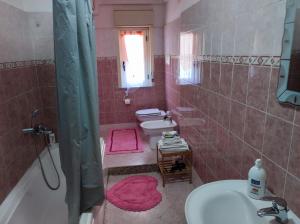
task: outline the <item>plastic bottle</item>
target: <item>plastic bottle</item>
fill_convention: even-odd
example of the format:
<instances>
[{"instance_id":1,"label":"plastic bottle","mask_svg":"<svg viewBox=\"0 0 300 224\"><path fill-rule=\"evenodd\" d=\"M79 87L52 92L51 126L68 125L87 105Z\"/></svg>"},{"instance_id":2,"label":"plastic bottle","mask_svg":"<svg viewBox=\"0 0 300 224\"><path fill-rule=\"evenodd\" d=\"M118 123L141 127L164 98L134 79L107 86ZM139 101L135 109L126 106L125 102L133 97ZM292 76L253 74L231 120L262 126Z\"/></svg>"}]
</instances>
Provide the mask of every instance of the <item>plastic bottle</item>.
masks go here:
<instances>
[{"instance_id":1,"label":"plastic bottle","mask_svg":"<svg viewBox=\"0 0 300 224\"><path fill-rule=\"evenodd\" d=\"M266 182L266 172L262 167L262 163L261 159L257 159L255 162L255 165L249 170L248 177L248 193L249 197L256 199L259 199L265 196Z\"/></svg>"}]
</instances>

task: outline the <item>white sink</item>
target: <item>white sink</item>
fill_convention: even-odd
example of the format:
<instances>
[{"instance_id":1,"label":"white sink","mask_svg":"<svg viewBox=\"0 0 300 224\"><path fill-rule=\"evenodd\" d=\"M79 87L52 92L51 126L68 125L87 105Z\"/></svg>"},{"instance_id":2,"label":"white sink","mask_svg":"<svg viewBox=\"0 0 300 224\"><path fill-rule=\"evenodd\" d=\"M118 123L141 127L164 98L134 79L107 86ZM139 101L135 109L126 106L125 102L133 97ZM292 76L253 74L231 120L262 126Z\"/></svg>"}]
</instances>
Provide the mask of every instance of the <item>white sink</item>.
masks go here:
<instances>
[{"instance_id":1,"label":"white sink","mask_svg":"<svg viewBox=\"0 0 300 224\"><path fill-rule=\"evenodd\" d=\"M247 188L247 181L243 180L225 180L223 181L218 181L203 185L197 188L189 194L185 204L185 215L188 224L271 224L275 224L273 217L265 217L261 218L257 216L257 210L267 207L271 207L271 202L258 200L255 200L247 196L246 190ZM289 224L300 224L300 220L292 211L288 211Z\"/></svg>"}]
</instances>

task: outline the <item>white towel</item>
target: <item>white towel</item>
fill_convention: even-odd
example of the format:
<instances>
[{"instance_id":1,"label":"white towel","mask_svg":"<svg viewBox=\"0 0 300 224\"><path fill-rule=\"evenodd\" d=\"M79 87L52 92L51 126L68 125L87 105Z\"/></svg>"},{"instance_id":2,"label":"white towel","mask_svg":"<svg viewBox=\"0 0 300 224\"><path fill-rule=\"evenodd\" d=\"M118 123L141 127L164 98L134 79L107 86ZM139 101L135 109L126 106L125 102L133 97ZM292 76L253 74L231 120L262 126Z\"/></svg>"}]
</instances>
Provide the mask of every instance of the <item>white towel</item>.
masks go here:
<instances>
[{"instance_id":1,"label":"white towel","mask_svg":"<svg viewBox=\"0 0 300 224\"><path fill-rule=\"evenodd\" d=\"M161 150L170 151L182 151L189 150L188 144L187 143L184 139L180 138L178 142L171 144L167 143L167 144L161 139L158 143L159 147Z\"/></svg>"},{"instance_id":2,"label":"white towel","mask_svg":"<svg viewBox=\"0 0 300 224\"><path fill-rule=\"evenodd\" d=\"M178 136L178 135L177 131L168 131L166 132L162 132L162 136L165 138L172 138L176 136Z\"/></svg>"},{"instance_id":3,"label":"white towel","mask_svg":"<svg viewBox=\"0 0 300 224\"><path fill-rule=\"evenodd\" d=\"M170 144L181 143L182 142L180 137L178 136L177 136L173 138L164 138L164 137L161 139L163 144L167 144L165 145Z\"/></svg>"},{"instance_id":4,"label":"white towel","mask_svg":"<svg viewBox=\"0 0 300 224\"><path fill-rule=\"evenodd\" d=\"M166 152L179 152L188 151L189 149L190 148L183 147L181 148L175 148L161 149L159 150Z\"/></svg>"}]
</instances>

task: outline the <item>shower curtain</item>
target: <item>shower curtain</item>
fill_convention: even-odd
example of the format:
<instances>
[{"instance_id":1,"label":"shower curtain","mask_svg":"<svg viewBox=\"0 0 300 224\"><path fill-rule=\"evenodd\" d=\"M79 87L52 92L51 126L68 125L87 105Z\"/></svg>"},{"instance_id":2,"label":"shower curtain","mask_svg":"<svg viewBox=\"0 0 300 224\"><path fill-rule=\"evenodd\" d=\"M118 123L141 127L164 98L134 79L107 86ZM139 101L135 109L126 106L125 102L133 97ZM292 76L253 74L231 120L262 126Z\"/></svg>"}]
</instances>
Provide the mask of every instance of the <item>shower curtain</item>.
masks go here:
<instances>
[{"instance_id":1,"label":"shower curtain","mask_svg":"<svg viewBox=\"0 0 300 224\"><path fill-rule=\"evenodd\" d=\"M58 100L59 120L59 134L60 152L62 168L66 178L67 191L65 200L68 206L69 216L69 224L78 224L80 213L86 211L95 205L103 203L104 197L101 156L99 144L98 99L98 95L95 46L94 33L94 27L90 0L53 0L54 34L55 54Z\"/></svg>"}]
</instances>

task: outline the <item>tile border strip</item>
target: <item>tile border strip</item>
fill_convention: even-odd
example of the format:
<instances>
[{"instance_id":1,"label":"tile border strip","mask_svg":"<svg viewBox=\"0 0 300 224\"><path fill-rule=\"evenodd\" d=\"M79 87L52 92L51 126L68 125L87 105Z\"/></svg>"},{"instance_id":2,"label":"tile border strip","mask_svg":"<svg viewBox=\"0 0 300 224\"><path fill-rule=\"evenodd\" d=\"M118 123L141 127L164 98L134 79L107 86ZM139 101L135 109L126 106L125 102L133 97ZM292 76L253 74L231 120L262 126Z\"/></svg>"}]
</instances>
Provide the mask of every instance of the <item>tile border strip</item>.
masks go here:
<instances>
[{"instance_id":1,"label":"tile border strip","mask_svg":"<svg viewBox=\"0 0 300 224\"><path fill-rule=\"evenodd\" d=\"M279 56L231 56L211 55L203 55L199 56L193 56L192 58L193 62L202 62L223 63L228 63L244 65L250 65L265 66L280 67L280 63L281 57ZM168 58L180 59L180 56L169 55Z\"/></svg>"},{"instance_id":2,"label":"tile border strip","mask_svg":"<svg viewBox=\"0 0 300 224\"><path fill-rule=\"evenodd\" d=\"M43 60L30 60L24 61L6 62L0 63L0 70L8 69L12 69L28 67L33 66L39 65L54 64L54 60L52 59L47 59Z\"/></svg>"},{"instance_id":3,"label":"tile border strip","mask_svg":"<svg viewBox=\"0 0 300 224\"><path fill-rule=\"evenodd\" d=\"M110 56L106 57L100 56L102 57L97 57L97 61L100 60L98 61L107 60L116 60L119 58L116 56ZM154 55L153 58L156 59L164 59L165 57L165 55Z\"/></svg>"}]
</instances>

